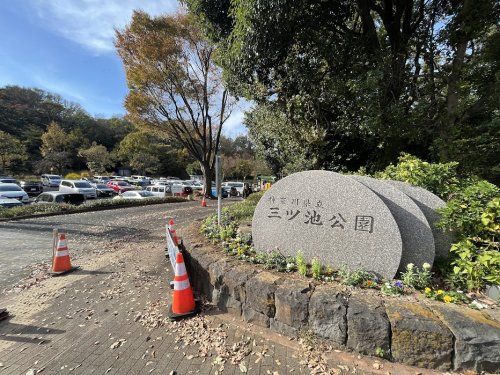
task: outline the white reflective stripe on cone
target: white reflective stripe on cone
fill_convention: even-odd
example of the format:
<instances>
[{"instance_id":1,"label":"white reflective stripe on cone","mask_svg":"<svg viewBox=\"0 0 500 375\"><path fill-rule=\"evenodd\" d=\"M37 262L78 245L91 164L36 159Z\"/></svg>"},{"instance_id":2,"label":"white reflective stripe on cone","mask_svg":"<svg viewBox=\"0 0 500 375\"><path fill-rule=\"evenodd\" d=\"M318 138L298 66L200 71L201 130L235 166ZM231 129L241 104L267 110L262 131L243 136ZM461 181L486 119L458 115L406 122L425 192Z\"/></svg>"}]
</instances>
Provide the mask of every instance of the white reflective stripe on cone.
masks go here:
<instances>
[{"instance_id":1,"label":"white reflective stripe on cone","mask_svg":"<svg viewBox=\"0 0 500 375\"><path fill-rule=\"evenodd\" d=\"M65 240L59 240L58 244L58 248L63 247L67 247L67 241Z\"/></svg>"},{"instance_id":2,"label":"white reflective stripe on cone","mask_svg":"<svg viewBox=\"0 0 500 375\"><path fill-rule=\"evenodd\" d=\"M175 281L174 279L174 290L184 290L189 288L190 287L189 280L187 279L185 280L179 281Z\"/></svg>"},{"instance_id":3,"label":"white reflective stripe on cone","mask_svg":"<svg viewBox=\"0 0 500 375\"><path fill-rule=\"evenodd\" d=\"M186 274L187 273L186 271L185 264L183 263L177 263L176 266L175 271L175 275L178 276L182 276Z\"/></svg>"},{"instance_id":4,"label":"white reflective stripe on cone","mask_svg":"<svg viewBox=\"0 0 500 375\"><path fill-rule=\"evenodd\" d=\"M69 255L69 251L67 250L58 250L56 253L56 257L70 256Z\"/></svg>"}]
</instances>

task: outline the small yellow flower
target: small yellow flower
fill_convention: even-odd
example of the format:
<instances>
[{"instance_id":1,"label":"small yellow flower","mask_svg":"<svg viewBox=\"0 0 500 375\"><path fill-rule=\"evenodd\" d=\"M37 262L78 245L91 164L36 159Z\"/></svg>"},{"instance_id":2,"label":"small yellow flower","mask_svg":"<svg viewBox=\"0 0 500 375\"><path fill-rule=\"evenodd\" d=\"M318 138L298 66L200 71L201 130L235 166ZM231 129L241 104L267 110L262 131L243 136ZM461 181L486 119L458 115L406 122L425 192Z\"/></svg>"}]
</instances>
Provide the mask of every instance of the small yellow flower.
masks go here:
<instances>
[{"instance_id":1,"label":"small yellow flower","mask_svg":"<svg viewBox=\"0 0 500 375\"><path fill-rule=\"evenodd\" d=\"M445 292L442 290L438 290L437 293L437 295L441 295Z\"/></svg>"},{"instance_id":2,"label":"small yellow flower","mask_svg":"<svg viewBox=\"0 0 500 375\"><path fill-rule=\"evenodd\" d=\"M453 297L452 297L448 295L445 295L443 299L445 303L451 303L453 301Z\"/></svg>"},{"instance_id":3,"label":"small yellow flower","mask_svg":"<svg viewBox=\"0 0 500 375\"><path fill-rule=\"evenodd\" d=\"M431 288L427 287L426 287L424 291L426 295L427 294L430 294L432 290Z\"/></svg>"}]
</instances>

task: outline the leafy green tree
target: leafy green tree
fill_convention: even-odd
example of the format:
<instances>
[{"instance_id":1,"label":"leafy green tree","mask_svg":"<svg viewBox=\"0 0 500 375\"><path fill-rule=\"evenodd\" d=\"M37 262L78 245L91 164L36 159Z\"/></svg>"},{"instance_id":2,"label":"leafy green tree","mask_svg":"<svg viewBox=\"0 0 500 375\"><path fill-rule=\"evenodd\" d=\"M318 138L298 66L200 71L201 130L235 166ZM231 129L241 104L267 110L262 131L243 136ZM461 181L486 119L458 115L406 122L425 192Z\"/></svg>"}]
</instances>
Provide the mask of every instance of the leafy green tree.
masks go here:
<instances>
[{"instance_id":1,"label":"leafy green tree","mask_svg":"<svg viewBox=\"0 0 500 375\"><path fill-rule=\"evenodd\" d=\"M42 144L40 148L41 155L43 156L43 160L39 163L38 168L41 172L45 171L55 172L61 174L72 164L72 153L73 139L57 123L53 122L47 127L47 131L41 136Z\"/></svg>"},{"instance_id":2,"label":"leafy green tree","mask_svg":"<svg viewBox=\"0 0 500 375\"><path fill-rule=\"evenodd\" d=\"M0 131L0 161L2 173L6 173L9 168L14 165L15 162L25 160L27 156L26 150L23 144L15 137L3 131Z\"/></svg>"},{"instance_id":3,"label":"leafy green tree","mask_svg":"<svg viewBox=\"0 0 500 375\"><path fill-rule=\"evenodd\" d=\"M108 169L114 166L114 163L109 152L104 145L99 145L95 142L88 148L79 150L79 156L83 157L89 170L94 174L101 174L105 173Z\"/></svg>"},{"instance_id":4,"label":"leafy green tree","mask_svg":"<svg viewBox=\"0 0 500 375\"><path fill-rule=\"evenodd\" d=\"M474 168L488 178L492 178L491 170L498 170L498 159L492 165L493 149L486 146L488 138L498 133L498 73L498 20L500 8L495 0L431 1L385 0L331 1L310 0L298 3L292 0L276 1L240 0L228 1L206 0L185 0L190 11L195 15L208 36L221 48L219 61L231 90L283 113L294 128L300 128L310 135L305 152L316 168L338 169L356 169L362 165L374 170L395 161L400 152L405 151L423 157L449 161L461 156L452 149L458 145L467 145L467 155L475 154L482 167ZM304 140L294 132L292 136L299 144ZM481 149L474 152L476 144Z\"/></svg>"},{"instance_id":5,"label":"leafy green tree","mask_svg":"<svg viewBox=\"0 0 500 375\"><path fill-rule=\"evenodd\" d=\"M216 155L223 126L230 114L233 100L222 83L220 69L214 64L215 47L209 43L192 21L192 17L182 14L156 17L152 17L145 13L135 11L131 23L125 30L116 32L116 47L125 67L130 91L125 102L129 118L140 127L152 129L168 135L170 139L180 143L201 166L205 180L205 191L210 191Z\"/></svg>"},{"instance_id":6,"label":"leafy green tree","mask_svg":"<svg viewBox=\"0 0 500 375\"><path fill-rule=\"evenodd\" d=\"M132 168L140 173L155 173L159 168L160 160L159 160L157 147L151 142L151 137L146 133L140 131L136 131L127 135L120 143L117 152L118 157Z\"/></svg>"}]
</instances>

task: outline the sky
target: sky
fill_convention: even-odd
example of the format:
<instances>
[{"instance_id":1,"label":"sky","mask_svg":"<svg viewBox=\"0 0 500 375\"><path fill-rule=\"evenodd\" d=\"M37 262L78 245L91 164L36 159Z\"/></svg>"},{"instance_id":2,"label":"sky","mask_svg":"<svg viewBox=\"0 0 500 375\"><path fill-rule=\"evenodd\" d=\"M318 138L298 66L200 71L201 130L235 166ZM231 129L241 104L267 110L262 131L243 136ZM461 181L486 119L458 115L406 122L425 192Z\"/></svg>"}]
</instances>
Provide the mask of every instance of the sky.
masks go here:
<instances>
[{"instance_id":1,"label":"sky","mask_svg":"<svg viewBox=\"0 0 500 375\"><path fill-rule=\"evenodd\" d=\"M134 9L141 9L153 15L172 12L178 10L178 2L173 0L4 0L0 2L0 80L0 86L11 85L40 88L58 94L65 99L79 104L89 113L98 117L109 117L115 115L124 115L123 101L127 91L124 69L113 45L114 28L120 29L129 23ZM250 106L242 102L225 124L225 133L232 137L246 132L242 123L244 110Z\"/></svg>"}]
</instances>

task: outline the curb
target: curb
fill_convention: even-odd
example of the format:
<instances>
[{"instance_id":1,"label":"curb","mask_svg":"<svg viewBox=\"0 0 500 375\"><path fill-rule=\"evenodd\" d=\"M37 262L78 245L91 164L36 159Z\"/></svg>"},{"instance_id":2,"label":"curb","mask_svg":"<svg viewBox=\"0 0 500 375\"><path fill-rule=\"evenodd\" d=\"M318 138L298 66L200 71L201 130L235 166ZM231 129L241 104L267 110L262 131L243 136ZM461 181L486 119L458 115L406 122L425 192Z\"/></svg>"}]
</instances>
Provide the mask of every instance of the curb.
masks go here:
<instances>
[{"instance_id":1,"label":"curb","mask_svg":"<svg viewBox=\"0 0 500 375\"><path fill-rule=\"evenodd\" d=\"M152 205L166 204L179 203L192 202L188 200L176 200L169 202L151 202L139 204L132 204L112 206L96 207L94 208L90 207L85 209L77 210L72 211L72 210L57 212L36 214L19 216L14 217L10 218L0 218L0 222L4 222L21 220L26 219L47 217L65 215L84 213L88 212L103 211L134 207L140 207Z\"/></svg>"},{"instance_id":2,"label":"curb","mask_svg":"<svg viewBox=\"0 0 500 375\"><path fill-rule=\"evenodd\" d=\"M459 371L468 370L498 373L500 359L497 354L500 349L500 322L483 312L442 303L381 296L377 293L364 293L341 285L316 283L311 280L268 270L226 255L220 247L211 243L191 225L183 238L188 251L185 261L190 275L193 288L224 313L228 313L245 321L289 337L298 337L301 332L309 332L342 350L351 350L365 355L378 356L407 365L444 371Z\"/></svg>"}]
</instances>

